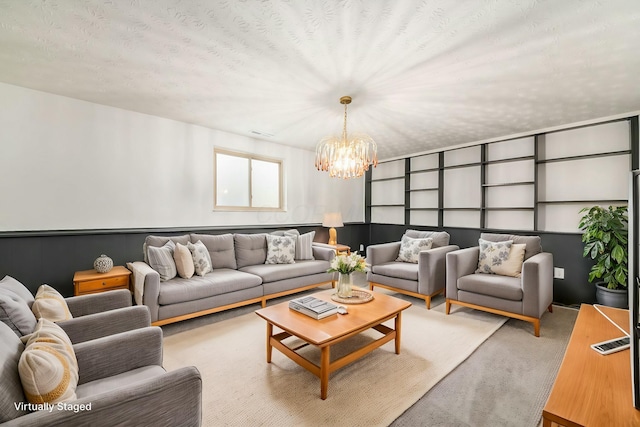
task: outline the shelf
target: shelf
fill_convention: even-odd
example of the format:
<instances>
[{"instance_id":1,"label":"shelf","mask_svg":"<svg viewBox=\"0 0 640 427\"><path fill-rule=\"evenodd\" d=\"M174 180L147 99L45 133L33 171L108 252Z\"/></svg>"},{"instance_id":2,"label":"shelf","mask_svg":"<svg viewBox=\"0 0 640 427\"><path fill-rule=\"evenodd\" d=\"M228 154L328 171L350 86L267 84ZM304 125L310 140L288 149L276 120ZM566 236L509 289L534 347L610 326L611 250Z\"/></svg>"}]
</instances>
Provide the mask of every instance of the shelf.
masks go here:
<instances>
[{"instance_id":1,"label":"shelf","mask_svg":"<svg viewBox=\"0 0 640 427\"><path fill-rule=\"evenodd\" d=\"M523 181L521 182L504 183L496 184L482 184L482 187L495 187L514 186L529 185L533 185L536 183L533 181Z\"/></svg>"},{"instance_id":2,"label":"shelf","mask_svg":"<svg viewBox=\"0 0 640 427\"><path fill-rule=\"evenodd\" d=\"M403 174L402 176L386 178L374 179L371 180L372 183L377 182L389 181L396 180L400 180L405 178L405 176Z\"/></svg>"},{"instance_id":3,"label":"shelf","mask_svg":"<svg viewBox=\"0 0 640 427\"><path fill-rule=\"evenodd\" d=\"M441 209L439 208L405 208L405 211L438 211Z\"/></svg>"},{"instance_id":4,"label":"shelf","mask_svg":"<svg viewBox=\"0 0 640 427\"><path fill-rule=\"evenodd\" d=\"M371 204L373 205L368 205L368 207L403 207L406 205L402 204Z\"/></svg>"},{"instance_id":5,"label":"shelf","mask_svg":"<svg viewBox=\"0 0 640 427\"><path fill-rule=\"evenodd\" d=\"M592 204L596 205L601 204L616 204L620 203L621 204L628 203L628 199L622 199L620 200L576 200L554 201L538 201L537 204Z\"/></svg>"},{"instance_id":6,"label":"shelf","mask_svg":"<svg viewBox=\"0 0 640 427\"><path fill-rule=\"evenodd\" d=\"M601 153L589 154L584 155L570 156L558 158L539 160L538 159L537 164L541 164L557 162L573 161L578 160L591 159L605 157L613 156L617 156L631 154L631 150L624 150L620 151L617 151Z\"/></svg>"},{"instance_id":7,"label":"shelf","mask_svg":"<svg viewBox=\"0 0 640 427\"><path fill-rule=\"evenodd\" d=\"M413 192L430 191L437 191L440 189L437 187L433 188L428 188L414 189L406 190L404 191L408 193Z\"/></svg>"},{"instance_id":8,"label":"shelf","mask_svg":"<svg viewBox=\"0 0 640 427\"><path fill-rule=\"evenodd\" d=\"M478 212L482 210L482 208L478 207L474 207L476 208L439 208L445 211L478 211Z\"/></svg>"},{"instance_id":9,"label":"shelf","mask_svg":"<svg viewBox=\"0 0 640 427\"><path fill-rule=\"evenodd\" d=\"M525 156L493 160L487 160L482 163L486 165L514 162L520 161L531 160L535 160L535 156L531 155L532 156Z\"/></svg>"},{"instance_id":10,"label":"shelf","mask_svg":"<svg viewBox=\"0 0 640 427\"><path fill-rule=\"evenodd\" d=\"M519 211L528 210L532 211L536 208L532 207L484 207L483 210L488 211L510 211L508 210Z\"/></svg>"},{"instance_id":11,"label":"shelf","mask_svg":"<svg viewBox=\"0 0 640 427\"><path fill-rule=\"evenodd\" d=\"M438 167L434 167L436 168L431 168L416 170L412 170L407 173L411 174L415 174L419 173L430 172L438 171L442 168Z\"/></svg>"}]
</instances>

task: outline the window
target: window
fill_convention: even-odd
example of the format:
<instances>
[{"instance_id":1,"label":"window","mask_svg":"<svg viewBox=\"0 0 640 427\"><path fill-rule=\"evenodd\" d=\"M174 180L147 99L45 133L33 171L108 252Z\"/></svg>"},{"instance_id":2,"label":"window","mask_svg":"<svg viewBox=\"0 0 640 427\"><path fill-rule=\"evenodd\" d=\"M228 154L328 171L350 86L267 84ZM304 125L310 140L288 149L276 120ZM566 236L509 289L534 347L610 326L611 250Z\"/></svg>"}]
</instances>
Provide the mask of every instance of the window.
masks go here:
<instances>
[{"instance_id":1,"label":"window","mask_svg":"<svg viewBox=\"0 0 640 427\"><path fill-rule=\"evenodd\" d=\"M221 210L259 210L263 211L278 210L283 210L282 173L282 160L275 159L218 149L214 149L214 209Z\"/></svg>"}]
</instances>

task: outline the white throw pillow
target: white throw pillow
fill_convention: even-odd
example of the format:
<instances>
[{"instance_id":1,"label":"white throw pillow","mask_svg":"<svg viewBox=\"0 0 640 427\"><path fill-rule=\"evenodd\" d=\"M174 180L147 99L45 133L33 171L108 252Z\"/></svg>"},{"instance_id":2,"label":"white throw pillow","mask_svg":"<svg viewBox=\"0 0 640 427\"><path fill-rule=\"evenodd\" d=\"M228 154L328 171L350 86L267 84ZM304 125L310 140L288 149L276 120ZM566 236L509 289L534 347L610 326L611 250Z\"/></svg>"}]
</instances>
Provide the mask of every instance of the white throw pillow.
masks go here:
<instances>
[{"instance_id":1,"label":"white throw pillow","mask_svg":"<svg viewBox=\"0 0 640 427\"><path fill-rule=\"evenodd\" d=\"M297 238L293 236L276 236L268 234L266 235L267 241L267 252L265 264L289 264L295 262L296 246L296 242Z\"/></svg>"},{"instance_id":2,"label":"white throw pillow","mask_svg":"<svg viewBox=\"0 0 640 427\"><path fill-rule=\"evenodd\" d=\"M431 249L433 242L433 238L421 238L415 239L404 235L401 240L401 244L398 257L395 261L414 263L418 263L419 252Z\"/></svg>"},{"instance_id":3,"label":"white throw pillow","mask_svg":"<svg viewBox=\"0 0 640 427\"><path fill-rule=\"evenodd\" d=\"M79 376L77 360L71 342L65 332L58 325L43 318L39 320L34 333L27 337L23 337L23 341L27 341L26 346L18 362L18 369L25 396L30 403L38 404L63 402L76 400L76 390Z\"/></svg>"},{"instance_id":4,"label":"white throw pillow","mask_svg":"<svg viewBox=\"0 0 640 427\"><path fill-rule=\"evenodd\" d=\"M191 253L194 265L195 273L200 276L203 276L208 273L213 271L210 255L208 250L201 240L198 240L195 244L191 242L187 243L187 247Z\"/></svg>"},{"instance_id":5,"label":"white throw pillow","mask_svg":"<svg viewBox=\"0 0 640 427\"><path fill-rule=\"evenodd\" d=\"M44 318L53 322L68 320L72 318L72 316L65 300L60 293L49 285L43 284L38 289L36 293L34 302L32 306L32 311L36 318L37 319Z\"/></svg>"},{"instance_id":6,"label":"white throw pillow","mask_svg":"<svg viewBox=\"0 0 640 427\"><path fill-rule=\"evenodd\" d=\"M295 233L290 231L286 231L283 235L297 238L296 239L295 256L295 260L314 260L312 246L313 240L315 236L315 230L301 235L295 229Z\"/></svg>"},{"instance_id":7,"label":"white throw pillow","mask_svg":"<svg viewBox=\"0 0 640 427\"><path fill-rule=\"evenodd\" d=\"M152 269L158 272L162 282L173 278L177 275L177 271L173 255L176 246L173 241L169 240L165 245L161 247L149 246L147 247L149 265Z\"/></svg>"},{"instance_id":8,"label":"white throw pillow","mask_svg":"<svg viewBox=\"0 0 640 427\"><path fill-rule=\"evenodd\" d=\"M512 244L506 259L503 258L499 255L493 257L493 260L483 260L482 272L480 266L480 261L478 268L477 273L484 273L501 275L520 278L525 254L526 244Z\"/></svg>"},{"instance_id":9,"label":"white throw pillow","mask_svg":"<svg viewBox=\"0 0 640 427\"><path fill-rule=\"evenodd\" d=\"M194 275L195 269L193 258L189 249L184 245L177 243L173 254L176 267L177 273L181 278L190 278Z\"/></svg>"},{"instance_id":10,"label":"white throw pillow","mask_svg":"<svg viewBox=\"0 0 640 427\"><path fill-rule=\"evenodd\" d=\"M501 274L496 271L501 271L501 266L508 260L513 244L512 240L497 242L495 242L479 239L479 255L478 266L476 273L497 274Z\"/></svg>"}]
</instances>

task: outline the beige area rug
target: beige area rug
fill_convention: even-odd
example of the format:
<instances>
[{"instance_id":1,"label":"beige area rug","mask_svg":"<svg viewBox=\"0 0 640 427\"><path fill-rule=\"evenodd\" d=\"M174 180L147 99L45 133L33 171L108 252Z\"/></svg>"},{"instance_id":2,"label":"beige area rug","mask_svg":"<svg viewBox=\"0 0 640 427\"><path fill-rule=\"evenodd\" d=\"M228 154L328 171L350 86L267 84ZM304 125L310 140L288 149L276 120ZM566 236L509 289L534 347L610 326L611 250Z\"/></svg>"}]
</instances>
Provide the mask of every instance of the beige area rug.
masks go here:
<instances>
[{"instance_id":1,"label":"beige area rug","mask_svg":"<svg viewBox=\"0 0 640 427\"><path fill-rule=\"evenodd\" d=\"M170 336L164 339L164 365L169 370L188 365L194 365L200 370L203 380L203 426L261 425L266 426L316 426L335 425L358 426L384 426L388 425L470 355L505 322L506 318L464 308L452 308L452 315L444 316L444 304L429 310L421 304L412 306L403 312L401 346L401 355L395 355L393 340L353 363L331 374L327 400L320 400L320 380L274 348L271 364L266 363L266 322L255 314L251 313ZM367 337L359 336L332 348L332 359L363 343ZM305 357L318 362L320 352L310 345L304 348ZM380 335L374 331L368 331L369 339Z\"/></svg>"}]
</instances>

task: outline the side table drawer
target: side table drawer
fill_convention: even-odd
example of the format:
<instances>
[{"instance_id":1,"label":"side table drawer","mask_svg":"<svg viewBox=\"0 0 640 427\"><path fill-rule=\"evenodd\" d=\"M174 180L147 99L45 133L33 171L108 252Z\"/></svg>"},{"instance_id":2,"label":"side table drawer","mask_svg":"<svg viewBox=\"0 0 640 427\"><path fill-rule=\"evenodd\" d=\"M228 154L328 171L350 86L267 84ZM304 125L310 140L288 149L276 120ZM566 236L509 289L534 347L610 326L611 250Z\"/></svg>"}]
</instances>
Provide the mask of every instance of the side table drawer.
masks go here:
<instances>
[{"instance_id":1,"label":"side table drawer","mask_svg":"<svg viewBox=\"0 0 640 427\"><path fill-rule=\"evenodd\" d=\"M77 294L90 293L113 289L121 288L125 289L129 287L129 276L119 276L121 277L116 277L101 279L85 281L77 283Z\"/></svg>"}]
</instances>

